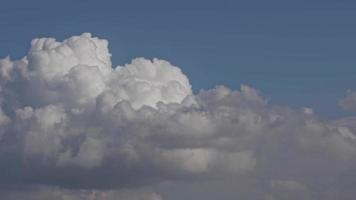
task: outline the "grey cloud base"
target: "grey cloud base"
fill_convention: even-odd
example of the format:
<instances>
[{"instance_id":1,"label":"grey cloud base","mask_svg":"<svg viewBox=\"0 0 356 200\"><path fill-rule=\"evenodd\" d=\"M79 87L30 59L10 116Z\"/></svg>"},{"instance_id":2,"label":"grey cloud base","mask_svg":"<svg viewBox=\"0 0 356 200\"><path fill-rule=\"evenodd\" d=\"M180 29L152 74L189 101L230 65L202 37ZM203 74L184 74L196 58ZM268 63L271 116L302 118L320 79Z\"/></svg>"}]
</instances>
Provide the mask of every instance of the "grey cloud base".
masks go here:
<instances>
[{"instance_id":1,"label":"grey cloud base","mask_svg":"<svg viewBox=\"0 0 356 200\"><path fill-rule=\"evenodd\" d=\"M354 177L356 170L356 130L352 123L328 122L320 120L308 109L297 110L270 104L253 88L244 85L238 92L221 86L194 95L187 77L176 67L164 60L136 58L129 64L112 68L108 42L85 33L60 42L52 38L33 39L28 55L21 60L13 61L9 58L0 60L0 171L1 195L7 199L21 199L24 195L28 199L154 199L163 199L158 193L149 191L172 187L166 185L179 185L182 181L193 186L199 184L208 191L213 188L226 187L232 199L240 198L273 200L286 199L353 199L356 193L353 189L356 185Z\"/></svg>"}]
</instances>

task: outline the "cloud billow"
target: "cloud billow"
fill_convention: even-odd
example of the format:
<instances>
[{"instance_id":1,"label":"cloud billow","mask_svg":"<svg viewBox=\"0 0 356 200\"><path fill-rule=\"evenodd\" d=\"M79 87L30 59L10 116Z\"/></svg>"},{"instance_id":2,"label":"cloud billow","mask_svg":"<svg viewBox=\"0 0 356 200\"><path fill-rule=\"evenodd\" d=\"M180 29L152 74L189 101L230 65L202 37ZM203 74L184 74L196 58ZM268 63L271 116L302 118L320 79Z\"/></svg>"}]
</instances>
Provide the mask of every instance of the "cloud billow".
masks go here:
<instances>
[{"instance_id":1,"label":"cloud billow","mask_svg":"<svg viewBox=\"0 0 356 200\"><path fill-rule=\"evenodd\" d=\"M113 68L107 41L85 33L59 42L52 38L33 39L28 55L22 59L14 61L8 58L0 60L0 170L0 184L7 188L0 191L0 195L10 199L20 198L24 195L36 199L109 199L119 195L121 199L163 199L151 189L161 184L184 181L191 183L217 181L222 184L228 184L232 179L239 184L252 183L250 190L240 191L236 188L236 198L243 194L246 199L342 199L350 199L354 196L352 176L356 169L356 144L355 127L319 120L310 109L298 110L271 104L256 89L243 85L237 92L221 85L194 95L188 79L179 68L164 60L136 58L131 63Z\"/></svg>"}]
</instances>

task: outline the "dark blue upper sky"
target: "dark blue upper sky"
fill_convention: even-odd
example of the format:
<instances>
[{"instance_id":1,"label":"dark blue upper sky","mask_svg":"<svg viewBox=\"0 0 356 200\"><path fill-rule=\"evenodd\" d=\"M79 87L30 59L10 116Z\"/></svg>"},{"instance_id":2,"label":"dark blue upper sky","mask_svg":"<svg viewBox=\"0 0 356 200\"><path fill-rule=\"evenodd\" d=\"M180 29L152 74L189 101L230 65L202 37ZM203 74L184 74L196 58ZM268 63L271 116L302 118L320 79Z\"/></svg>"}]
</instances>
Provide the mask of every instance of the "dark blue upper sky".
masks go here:
<instances>
[{"instance_id":1,"label":"dark blue upper sky","mask_svg":"<svg viewBox=\"0 0 356 200\"><path fill-rule=\"evenodd\" d=\"M333 117L346 114L341 112L337 105L338 100L342 97L347 89L356 89L356 1L290 1L286 0L280 1L241 1L181 0L177 1L161 0L142 1L100 0L63 0L59 1L39 0L24 1L14 0L2 0L0 6L0 57L11 56L14 60L25 55L32 38L48 36L61 40L73 35L88 32L109 40L114 65L120 65L128 62L135 57L160 58L165 59L178 66L188 75L195 91L205 88L211 88L218 84L223 84L235 89L241 84L248 84L262 91L271 102L295 107L308 106L315 108L316 112L326 117Z\"/></svg>"}]
</instances>

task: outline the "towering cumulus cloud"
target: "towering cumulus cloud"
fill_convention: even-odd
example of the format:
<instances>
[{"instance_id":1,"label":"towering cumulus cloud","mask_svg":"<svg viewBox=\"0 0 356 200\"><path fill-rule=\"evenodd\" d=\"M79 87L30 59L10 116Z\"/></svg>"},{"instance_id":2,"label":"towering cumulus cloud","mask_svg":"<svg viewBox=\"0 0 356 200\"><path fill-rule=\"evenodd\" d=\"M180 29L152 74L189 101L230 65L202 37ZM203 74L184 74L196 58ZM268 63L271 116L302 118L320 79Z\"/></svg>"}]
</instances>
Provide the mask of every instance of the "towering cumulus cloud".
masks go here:
<instances>
[{"instance_id":1,"label":"towering cumulus cloud","mask_svg":"<svg viewBox=\"0 0 356 200\"><path fill-rule=\"evenodd\" d=\"M208 192L225 193L225 199L263 199L267 200L298 199L334 199L351 200L355 197L356 151L355 126L339 122L329 122L320 120L308 109L297 110L270 104L255 89L243 85L238 92L222 86L193 95L188 78L179 69L165 60L137 58L123 66L113 67L108 49L108 42L85 33L59 42L52 38L33 39L28 55L22 59L14 61L8 57L0 61L0 197L7 199L52 199L56 200L79 199L162 200L165 195L170 199L169 191L186 184L202 192L191 196L208 199ZM347 107L352 107L352 94L341 103Z\"/></svg>"}]
</instances>

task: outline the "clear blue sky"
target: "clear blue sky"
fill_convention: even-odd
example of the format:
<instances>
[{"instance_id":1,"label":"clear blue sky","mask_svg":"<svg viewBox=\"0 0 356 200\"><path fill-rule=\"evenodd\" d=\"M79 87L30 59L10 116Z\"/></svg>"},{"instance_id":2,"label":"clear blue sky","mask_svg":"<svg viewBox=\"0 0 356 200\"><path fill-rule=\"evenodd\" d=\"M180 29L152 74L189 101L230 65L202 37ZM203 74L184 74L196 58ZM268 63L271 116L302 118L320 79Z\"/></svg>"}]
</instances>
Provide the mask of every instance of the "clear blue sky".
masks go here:
<instances>
[{"instance_id":1,"label":"clear blue sky","mask_svg":"<svg viewBox=\"0 0 356 200\"><path fill-rule=\"evenodd\" d=\"M9 55L15 59L25 56L31 39L35 37L51 36L61 40L73 35L85 32L90 32L99 37L109 39L114 66L126 63L135 57L160 58L165 59L178 66L188 75L195 91L205 88L211 88L218 84L223 84L235 89L241 84L248 84L262 91L271 102L295 107L308 106L315 108L316 112L327 118L346 114L338 108L337 103L347 89L356 89L356 1L301 1L261 1L222 1L199 0L193 1L180 0L176 1L161 0L155 1L86 0L36 1L2 0L0 6L0 58Z\"/></svg>"}]
</instances>

